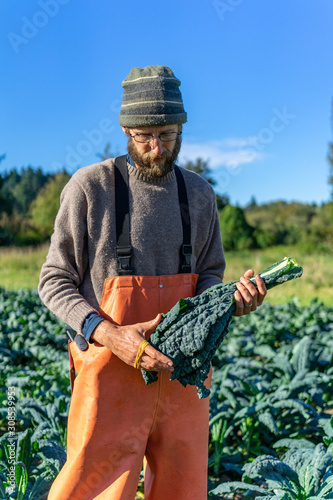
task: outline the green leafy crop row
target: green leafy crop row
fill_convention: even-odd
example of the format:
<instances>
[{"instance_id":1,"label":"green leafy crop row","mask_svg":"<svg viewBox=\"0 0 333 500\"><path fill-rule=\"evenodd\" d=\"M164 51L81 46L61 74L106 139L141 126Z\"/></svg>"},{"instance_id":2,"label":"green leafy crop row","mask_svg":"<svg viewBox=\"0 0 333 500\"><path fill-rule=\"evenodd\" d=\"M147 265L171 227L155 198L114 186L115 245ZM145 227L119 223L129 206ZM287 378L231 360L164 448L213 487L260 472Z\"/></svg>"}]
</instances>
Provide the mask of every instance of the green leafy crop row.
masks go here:
<instances>
[{"instance_id":1,"label":"green leafy crop row","mask_svg":"<svg viewBox=\"0 0 333 500\"><path fill-rule=\"evenodd\" d=\"M333 422L331 415L333 404L333 309L314 301L307 307L301 307L296 299L287 304L274 306L267 303L250 315L232 320L228 334L213 359L214 369L210 402L209 493L211 498L221 498L229 492L239 490L245 498L255 495L284 500L295 499L308 500L333 498L332 475ZM21 290L10 292L0 289L0 377L1 383L0 402L0 500L44 500L52 482L66 459L66 429L70 395L67 346L65 325L51 314L41 303L36 291ZM15 457L10 447L11 441L8 429L9 387L15 392ZM14 476L16 485L12 490Z\"/></svg>"},{"instance_id":2,"label":"green leafy crop row","mask_svg":"<svg viewBox=\"0 0 333 500\"><path fill-rule=\"evenodd\" d=\"M16 292L10 292L0 289L0 372L1 390L0 427L1 431L0 446L0 500L39 500L46 499L50 486L66 459L66 431L70 394L68 371L68 360L64 324L50 313L41 302L36 291L20 290ZM8 424L9 408L15 408L15 431L11 434Z\"/></svg>"},{"instance_id":3,"label":"green leafy crop row","mask_svg":"<svg viewBox=\"0 0 333 500\"><path fill-rule=\"evenodd\" d=\"M215 357L211 399L210 404L211 412L210 427L211 431L210 448L211 495L219 499L221 494L242 489L244 498L256 491L270 498L288 500L313 500L317 498L333 498L332 465L333 419L332 415L333 401L333 308L325 307L314 300L309 307L301 308L296 299L287 304L278 306L264 305L254 314L235 320L231 326L231 331ZM232 479L214 488L221 476ZM289 477L283 472L277 472L274 467L289 469Z\"/></svg>"}]
</instances>

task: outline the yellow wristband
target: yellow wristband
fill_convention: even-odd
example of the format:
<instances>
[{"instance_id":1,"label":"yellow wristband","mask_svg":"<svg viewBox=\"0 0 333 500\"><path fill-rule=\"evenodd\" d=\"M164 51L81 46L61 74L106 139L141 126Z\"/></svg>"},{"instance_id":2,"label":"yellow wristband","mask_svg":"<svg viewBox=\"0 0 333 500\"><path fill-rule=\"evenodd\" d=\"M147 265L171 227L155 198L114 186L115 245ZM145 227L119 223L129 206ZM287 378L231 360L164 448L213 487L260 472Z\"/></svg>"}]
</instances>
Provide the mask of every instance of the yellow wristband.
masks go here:
<instances>
[{"instance_id":1,"label":"yellow wristband","mask_svg":"<svg viewBox=\"0 0 333 500\"><path fill-rule=\"evenodd\" d=\"M146 340L143 340L139 346L136 358L133 366L137 369L140 369L141 359L145 349L149 344L150 343Z\"/></svg>"}]
</instances>

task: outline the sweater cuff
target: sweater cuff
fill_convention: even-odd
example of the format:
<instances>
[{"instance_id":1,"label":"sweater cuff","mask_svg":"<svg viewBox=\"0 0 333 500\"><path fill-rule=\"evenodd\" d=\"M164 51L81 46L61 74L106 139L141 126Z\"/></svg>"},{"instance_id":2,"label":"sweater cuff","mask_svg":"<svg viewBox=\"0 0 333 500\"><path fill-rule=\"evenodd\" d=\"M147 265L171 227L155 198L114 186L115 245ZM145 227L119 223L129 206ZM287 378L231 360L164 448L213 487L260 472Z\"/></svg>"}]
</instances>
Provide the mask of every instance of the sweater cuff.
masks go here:
<instances>
[{"instance_id":1,"label":"sweater cuff","mask_svg":"<svg viewBox=\"0 0 333 500\"><path fill-rule=\"evenodd\" d=\"M82 328L82 333L86 340L90 343L94 343L94 341L90 338L93 332L98 325L98 324L104 320L104 318L96 312L93 312L89 313L84 322Z\"/></svg>"}]
</instances>

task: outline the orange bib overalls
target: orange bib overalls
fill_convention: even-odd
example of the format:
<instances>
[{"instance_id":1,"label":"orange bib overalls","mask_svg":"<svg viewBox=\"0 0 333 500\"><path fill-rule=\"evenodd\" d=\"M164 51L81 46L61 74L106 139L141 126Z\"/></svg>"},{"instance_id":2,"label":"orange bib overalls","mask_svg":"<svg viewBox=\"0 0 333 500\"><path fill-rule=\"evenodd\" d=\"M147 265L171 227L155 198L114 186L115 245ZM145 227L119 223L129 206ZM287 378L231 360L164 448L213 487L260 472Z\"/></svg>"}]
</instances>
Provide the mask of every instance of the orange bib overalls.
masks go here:
<instances>
[{"instance_id":1,"label":"orange bib overalls","mask_svg":"<svg viewBox=\"0 0 333 500\"><path fill-rule=\"evenodd\" d=\"M48 500L134 500L143 463L145 457L145 500L205 500L207 495L208 428L209 410L209 398L199 400L195 386L184 387L176 380L171 382L169 373L159 373L158 382L146 386L140 371L122 361L107 348L97 343L89 345L87 351L80 351L75 342L71 342L70 349L77 375L72 396L68 420L67 461L52 486ZM116 324L125 325L151 320L160 312L167 312L179 299L194 296L198 275L191 273L183 273L175 275L147 276L123 275L105 280L99 312Z\"/></svg>"}]
</instances>

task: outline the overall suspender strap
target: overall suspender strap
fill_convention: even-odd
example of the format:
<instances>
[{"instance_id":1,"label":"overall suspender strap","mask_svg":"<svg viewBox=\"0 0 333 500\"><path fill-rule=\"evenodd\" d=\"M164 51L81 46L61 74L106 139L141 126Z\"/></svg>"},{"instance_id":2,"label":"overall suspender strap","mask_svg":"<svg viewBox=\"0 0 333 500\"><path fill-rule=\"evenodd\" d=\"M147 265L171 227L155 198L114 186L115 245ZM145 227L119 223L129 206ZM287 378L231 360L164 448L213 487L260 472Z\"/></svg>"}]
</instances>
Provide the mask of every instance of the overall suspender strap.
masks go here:
<instances>
[{"instance_id":1,"label":"overall suspender strap","mask_svg":"<svg viewBox=\"0 0 333 500\"><path fill-rule=\"evenodd\" d=\"M127 155L116 157L114 166L115 176L115 194L116 216L116 225L117 245L114 249L118 264L117 270L119 275L129 275L135 273L131 263L131 259L133 252L131 240L129 209L129 185L127 163ZM174 164L178 190L178 195L183 232L183 243L180 249L180 258L179 273L191 273L191 258L192 252L190 216L186 188L183 176L179 167Z\"/></svg>"},{"instance_id":2,"label":"overall suspender strap","mask_svg":"<svg viewBox=\"0 0 333 500\"><path fill-rule=\"evenodd\" d=\"M115 248L115 252L118 263L117 271L119 275L128 275L133 274L134 270L131 264L131 259L133 252L131 243L130 230L129 203L129 187L127 163L127 155L123 155L115 159L115 195L116 217L116 227L117 245Z\"/></svg>"},{"instance_id":3,"label":"overall suspender strap","mask_svg":"<svg viewBox=\"0 0 333 500\"><path fill-rule=\"evenodd\" d=\"M179 273L191 273L191 257L192 253L191 236L191 230L190 217L187 193L185 184L183 176L179 167L175 165L174 166L177 182L179 203L182 223L183 233L183 243L180 249L180 260Z\"/></svg>"}]
</instances>

